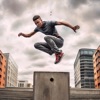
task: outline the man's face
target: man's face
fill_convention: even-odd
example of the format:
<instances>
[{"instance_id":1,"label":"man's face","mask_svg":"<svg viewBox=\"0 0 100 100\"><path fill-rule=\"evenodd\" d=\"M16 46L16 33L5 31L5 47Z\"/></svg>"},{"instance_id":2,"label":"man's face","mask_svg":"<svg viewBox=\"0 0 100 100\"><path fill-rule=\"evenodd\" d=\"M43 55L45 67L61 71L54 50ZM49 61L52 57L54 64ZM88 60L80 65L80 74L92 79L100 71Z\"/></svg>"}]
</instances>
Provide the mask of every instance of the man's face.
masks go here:
<instances>
[{"instance_id":1,"label":"man's face","mask_svg":"<svg viewBox=\"0 0 100 100\"><path fill-rule=\"evenodd\" d=\"M39 18L34 21L34 22L37 27L42 27L43 23L44 22L40 19L42 18Z\"/></svg>"}]
</instances>

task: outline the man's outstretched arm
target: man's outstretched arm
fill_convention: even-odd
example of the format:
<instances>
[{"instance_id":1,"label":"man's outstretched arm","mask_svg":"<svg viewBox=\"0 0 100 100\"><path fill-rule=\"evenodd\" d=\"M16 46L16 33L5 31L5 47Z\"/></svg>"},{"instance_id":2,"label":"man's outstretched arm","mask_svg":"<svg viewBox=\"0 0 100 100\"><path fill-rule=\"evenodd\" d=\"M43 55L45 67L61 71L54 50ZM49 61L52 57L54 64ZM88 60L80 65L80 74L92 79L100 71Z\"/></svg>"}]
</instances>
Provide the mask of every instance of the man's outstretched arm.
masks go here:
<instances>
[{"instance_id":1,"label":"man's outstretched arm","mask_svg":"<svg viewBox=\"0 0 100 100\"><path fill-rule=\"evenodd\" d=\"M77 32L75 31L81 27L77 26L79 25L73 26L70 24L66 22L62 21L57 21L57 25L62 25L66 26L70 28L75 32Z\"/></svg>"},{"instance_id":2,"label":"man's outstretched arm","mask_svg":"<svg viewBox=\"0 0 100 100\"><path fill-rule=\"evenodd\" d=\"M32 31L34 32L30 32L29 34L21 33L18 34L19 38L21 36L26 37L30 37L36 33L37 32Z\"/></svg>"}]
</instances>

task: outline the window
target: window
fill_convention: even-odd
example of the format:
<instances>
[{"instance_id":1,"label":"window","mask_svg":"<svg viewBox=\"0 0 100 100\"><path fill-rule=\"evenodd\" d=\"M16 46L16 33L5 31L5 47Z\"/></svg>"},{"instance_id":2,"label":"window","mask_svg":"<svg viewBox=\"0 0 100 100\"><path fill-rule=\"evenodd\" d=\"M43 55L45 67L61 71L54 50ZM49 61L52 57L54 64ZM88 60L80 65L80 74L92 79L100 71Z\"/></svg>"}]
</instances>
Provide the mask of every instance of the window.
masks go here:
<instances>
[{"instance_id":1,"label":"window","mask_svg":"<svg viewBox=\"0 0 100 100\"><path fill-rule=\"evenodd\" d=\"M88 54L88 51L84 51L84 54Z\"/></svg>"},{"instance_id":2,"label":"window","mask_svg":"<svg viewBox=\"0 0 100 100\"><path fill-rule=\"evenodd\" d=\"M86 86L83 88L90 88L90 86Z\"/></svg>"},{"instance_id":3,"label":"window","mask_svg":"<svg viewBox=\"0 0 100 100\"><path fill-rule=\"evenodd\" d=\"M20 87L24 87L24 84L20 83Z\"/></svg>"},{"instance_id":4,"label":"window","mask_svg":"<svg viewBox=\"0 0 100 100\"><path fill-rule=\"evenodd\" d=\"M89 51L89 54L92 55L93 55L94 52L93 51Z\"/></svg>"},{"instance_id":5,"label":"window","mask_svg":"<svg viewBox=\"0 0 100 100\"><path fill-rule=\"evenodd\" d=\"M4 73L5 75L5 72Z\"/></svg>"},{"instance_id":6,"label":"window","mask_svg":"<svg viewBox=\"0 0 100 100\"><path fill-rule=\"evenodd\" d=\"M98 86L100 86L100 83L98 83Z\"/></svg>"},{"instance_id":7,"label":"window","mask_svg":"<svg viewBox=\"0 0 100 100\"><path fill-rule=\"evenodd\" d=\"M1 55L0 53L0 58L4 59L3 58L2 53Z\"/></svg>"},{"instance_id":8,"label":"window","mask_svg":"<svg viewBox=\"0 0 100 100\"><path fill-rule=\"evenodd\" d=\"M2 71L2 69L0 68L1 73Z\"/></svg>"},{"instance_id":9,"label":"window","mask_svg":"<svg viewBox=\"0 0 100 100\"><path fill-rule=\"evenodd\" d=\"M83 50L82 52L81 50L81 55L84 54Z\"/></svg>"},{"instance_id":10,"label":"window","mask_svg":"<svg viewBox=\"0 0 100 100\"><path fill-rule=\"evenodd\" d=\"M3 75L0 75L0 79L2 76Z\"/></svg>"},{"instance_id":11,"label":"window","mask_svg":"<svg viewBox=\"0 0 100 100\"><path fill-rule=\"evenodd\" d=\"M100 66L100 62L98 63L97 64L96 66L98 66L96 67Z\"/></svg>"},{"instance_id":12,"label":"window","mask_svg":"<svg viewBox=\"0 0 100 100\"><path fill-rule=\"evenodd\" d=\"M92 55L83 55L79 57L81 58L79 59L92 59Z\"/></svg>"},{"instance_id":13,"label":"window","mask_svg":"<svg viewBox=\"0 0 100 100\"><path fill-rule=\"evenodd\" d=\"M2 62L0 60L0 68L2 66Z\"/></svg>"},{"instance_id":14,"label":"window","mask_svg":"<svg viewBox=\"0 0 100 100\"><path fill-rule=\"evenodd\" d=\"M27 84L27 87L30 87L30 84Z\"/></svg>"}]
</instances>

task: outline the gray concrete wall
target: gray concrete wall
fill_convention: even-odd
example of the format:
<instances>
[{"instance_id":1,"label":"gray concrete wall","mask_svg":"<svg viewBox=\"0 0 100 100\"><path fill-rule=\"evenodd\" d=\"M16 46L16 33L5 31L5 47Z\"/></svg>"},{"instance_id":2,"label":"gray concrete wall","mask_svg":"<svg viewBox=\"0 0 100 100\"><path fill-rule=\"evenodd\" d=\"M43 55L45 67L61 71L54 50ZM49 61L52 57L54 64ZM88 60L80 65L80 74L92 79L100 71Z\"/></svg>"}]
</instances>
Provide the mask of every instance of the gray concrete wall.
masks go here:
<instances>
[{"instance_id":1,"label":"gray concrete wall","mask_svg":"<svg viewBox=\"0 0 100 100\"><path fill-rule=\"evenodd\" d=\"M8 87L10 88L6 88L0 89L0 100L34 100L32 99L33 97L33 89L31 88L27 89L29 88L22 88ZM100 89L88 89L74 88L70 88L70 100L100 100Z\"/></svg>"},{"instance_id":2,"label":"gray concrete wall","mask_svg":"<svg viewBox=\"0 0 100 100\"><path fill-rule=\"evenodd\" d=\"M20 88L10 87L8 88L0 88L0 100L34 100L32 99L33 95L33 89L31 88Z\"/></svg>"},{"instance_id":3,"label":"gray concrete wall","mask_svg":"<svg viewBox=\"0 0 100 100\"><path fill-rule=\"evenodd\" d=\"M69 73L67 72L34 72L34 100L69 100L70 96L69 80Z\"/></svg>"},{"instance_id":4,"label":"gray concrete wall","mask_svg":"<svg viewBox=\"0 0 100 100\"><path fill-rule=\"evenodd\" d=\"M86 88L71 88L70 91L70 100L100 100L100 89L92 89L88 88L90 89Z\"/></svg>"}]
</instances>

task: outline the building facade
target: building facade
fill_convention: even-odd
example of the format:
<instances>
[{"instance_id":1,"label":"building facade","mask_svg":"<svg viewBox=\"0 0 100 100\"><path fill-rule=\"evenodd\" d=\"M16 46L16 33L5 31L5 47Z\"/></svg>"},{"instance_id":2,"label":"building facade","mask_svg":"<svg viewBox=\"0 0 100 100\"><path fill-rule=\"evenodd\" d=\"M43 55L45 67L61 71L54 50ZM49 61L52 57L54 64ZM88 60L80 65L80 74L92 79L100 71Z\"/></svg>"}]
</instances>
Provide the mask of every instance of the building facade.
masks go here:
<instances>
[{"instance_id":1,"label":"building facade","mask_svg":"<svg viewBox=\"0 0 100 100\"><path fill-rule=\"evenodd\" d=\"M6 87L17 87L18 73L18 67L11 55L8 53L4 53L4 56L5 54L7 64L6 67L7 72L6 73L7 78L6 79Z\"/></svg>"},{"instance_id":2,"label":"building facade","mask_svg":"<svg viewBox=\"0 0 100 100\"><path fill-rule=\"evenodd\" d=\"M99 88L100 90L100 45L95 52L93 56L93 60L94 70L94 78L95 84L95 88Z\"/></svg>"},{"instance_id":3,"label":"building facade","mask_svg":"<svg viewBox=\"0 0 100 100\"><path fill-rule=\"evenodd\" d=\"M25 80L19 80L18 83L18 87L23 88L32 88L32 84L31 83L27 83L29 82Z\"/></svg>"},{"instance_id":4,"label":"building facade","mask_svg":"<svg viewBox=\"0 0 100 100\"><path fill-rule=\"evenodd\" d=\"M0 88L5 88L6 82L6 59L1 50L0 51Z\"/></svg>"},{"instance_id":5,"label":"building facade","mask_svg":"<svg viewBox=\"0 0 100 100\"><path fill-rule=\"evenodd\" d=\"M94 77L93 62L93 56L95 49L91 49L83 48L85 49L80 49L75 60L74 65L74 71L75 83L75 87L80 88L94 88Z\"/></svg>"}]
</instances>

